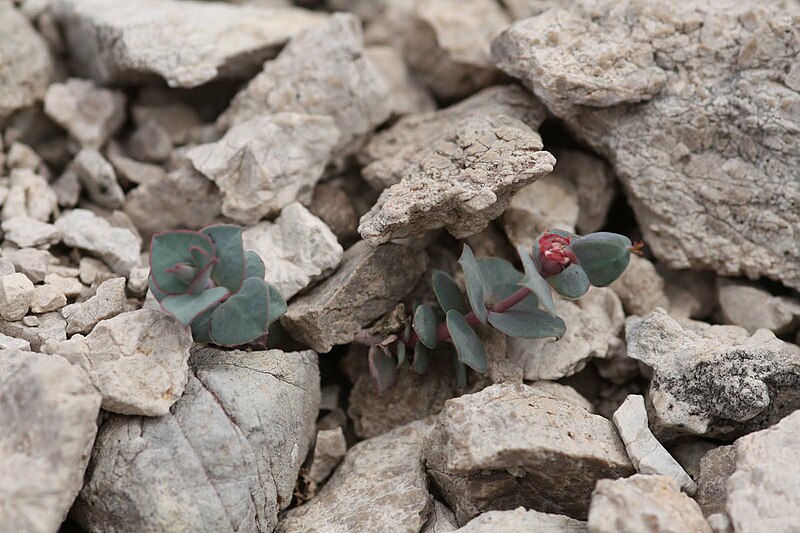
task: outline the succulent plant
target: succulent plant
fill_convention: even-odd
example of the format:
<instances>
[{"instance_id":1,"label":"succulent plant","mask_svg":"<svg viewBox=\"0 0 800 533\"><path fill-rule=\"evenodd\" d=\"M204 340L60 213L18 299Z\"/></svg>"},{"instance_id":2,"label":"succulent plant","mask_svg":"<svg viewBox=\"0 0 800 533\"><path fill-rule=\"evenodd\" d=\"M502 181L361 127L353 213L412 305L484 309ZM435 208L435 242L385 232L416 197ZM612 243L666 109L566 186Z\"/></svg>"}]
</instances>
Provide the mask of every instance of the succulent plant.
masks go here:
<instances>
[{"instance_id":1,"label":"succulent plant","mask_svg":"<svg viewBox=\"0 0 800 533\"><path fill-rule=\"evenodd\" d=\"M227 346L238 346L265 337L270 325L287 311L286 302L278 290L264 281L266 267L257 253L243 250L242 228L234 225L212 225L197 231L182 230L165 232L154 235L151 241L149 287L162 308L183 324L190 327L195 341Z\"/></svg>"},{"instance_id":2,"label":"succulent plant","mask_svg":"<svg viewBox=\"0 0 800 533\"><path fill-rule=\"evenodd\" d=\"M453 278L447 272L435 270L432 275L432 285L437 305L425 304L417 305L404 330L380 339L366 330L354 340L370 345L369 368L380 392L394 384L398 369L407 368L420 374L426 371L432 352L443 343L454 346L453 357L458 386L466 385L467 367L481 373L488 371L489 363L486 350L475 328L485 323L508 336L528 338L561 338L567 329L564 321L557 315L552 290L567 299L577 299L586 293L591 286L602 287L609 285L624 272L630 260L630 254L638 252L641 245L633 245L627 237L615 233L600 232L582 236L562 230L548 230L538 236L531 251L517 247L523 270L519 271L508 261L495 257L476 258L468 245L464 245L459 262L464 274L466 298Z\"/></svg>"}]
</instances>

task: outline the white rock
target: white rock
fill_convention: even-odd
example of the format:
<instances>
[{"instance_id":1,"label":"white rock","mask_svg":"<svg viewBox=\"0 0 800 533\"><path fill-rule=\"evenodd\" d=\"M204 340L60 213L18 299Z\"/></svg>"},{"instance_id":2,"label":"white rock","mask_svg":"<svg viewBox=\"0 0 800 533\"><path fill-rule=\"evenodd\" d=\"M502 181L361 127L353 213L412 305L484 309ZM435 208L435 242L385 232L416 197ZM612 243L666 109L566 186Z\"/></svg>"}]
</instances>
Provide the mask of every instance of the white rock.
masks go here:
<instances>
[{"instance_id":1,"label":"white rock","mask_svg":"<svg viewBox=\"0 0 800 533\"><path fill-rule=\"evenodd\" d=\"M47 223L53 213L57 210L58 200L55 193L44 178L27 169L16 169L11 172L9 192L2 209L2 220L20 216L27 216Z\"/></svg>"},{"instance_id":2,"label":"white rock","mask_svg":"<svg viewBox=\"0 0 800 533\"><path fill-rule=\"evenodd\" d=\"M585 533L587 529L586 522L576 520L564 515L545 513L520 507L514 510L502 511L491 511L484 513L473 519L463 527L455 530L455 533L520 533L524 531L534 533Z\"/></svg>"},{"instance_id":3,"label":"white rock","mask_svg":"<svg viewBox=\"0 0 800 533\"><path fill-rule=\"evenodd\" d=\"M33 351L39 351L44 344L49 340L61 341L66 340L66 320L57 312L50 312L38 316L38 325L31 326L22 321L10 321L0 320L0 333L29 342L30 346Z\"/></svg>"},{"instance_id":4,"label":"white rock","mask_svg":"<svg viewBox=\"0 0 800 533\"><path fill-rule=\"evenodd\" d=\"M54 273L48 274L44 277L45 284L53 287L70 299L79 296L84 287L84 285L77 279L73 277L67 277Z\"/></svg>"},{"instance_id":5,"label":"white rock","mask_svg":"<svg viewBox=\"0 0 800 533\"><path fill-rule=\"evenodd\" d=\"M54 225L40 221L24 215L7 219L2 222L2 228L5 240L12 243L21 248L30 248L49 245L58 243L61 239L61 233Z\"/></svg>"},{"instance_id":6,"label":"white rock","mask_svg":"<svg viewBox=\"0 0 800 533\"><path fill-rule=\"evenodd\" d=\"M21 322L26 326L34 327L38 327L40 324L39 318L36 316L34 316L29 315L22 318Z\"/></svg>"},{"instance_id":7,"label":"white rock","mask_svg":"<svg viewBox=\"0 0 800 533\"><path fill-rule=\"evenodd\" d=\"M393 117L400 117L410 114L432 111L436 108L436 104L432 96L419 81L413 76L402 55L396 48L389 46L371 46L366 48L365 55L382 76L389 89L389 97L391 105L391 112Z\"/></svg>"},{"instance_id":8,"label":"white rock","mask_svg":"<svg viewBox=\"0 0 800 533\"><path fill-rule=\"evenodd\" d=\"M4 320L13 321L19 320L27 314L32 300L34 289L33 283L23 273L15 273L0 277L0 315Z\"/></svg>"},{"instance_id":9,"label":"white rock","mask_svg":"<svg viewBox=\"0 0 800 533\"><path fill-rule=\"evenodd\" d=\"M554 398L577 407L583 408L590 413L595 413L595 408L593 404L576 390L572 387L554 381L540 380L534 382L528 383L529 386Z\"/></svg>"},{"instance_id":10,"label":"white rock","mask_svg":"<svg viewBox=\"0 0 800 533\"><path fill-rule=\"evenodd\" d=\"M609 286L619 297L627 313L637 315L645 315L653 311L658 307L669 309L671 303L665 292L665 282L652 263L645 258L632 254L628 266L621 276Z\"/></svg>"},{"instance_id":11,"label":"white rock","mask_svg":"<svg viewBox=\"0 0 800 533\"><path fill-rule=\"evenodd\" d=\"M79 182L88 193L90 198L96 203L105 207L112 209L121 207L125 200L125 194L118 181L113 167L96 149L83 148L75 157L66 172L75 175ZM62 175L62 179L69 179Z\"/></svg>"},{"instance_id":12,"label":"white rock","mask_svg":"<svg viewBox=\"0 0 800 533\"><path fill-rule=\"evenodd\" d=\"M34 287L34 289L31 301L31 312L39 314L58 310L67 304L67 298L63 293L51 285L46 284Z\"/></svg>"},{"instance_id":13,"label":"white rock","mask_svg":"<svg viewBox=\"0 0 800 533\"><path fill-rule=\"evenodd\" d=\"M31 248L25 248L21 249L3 249L3 257L13 264L14 268L18 271L26 275L32 282L37 283L43 281L51 266L59 263L58 259L46 250L42 250Z\"/></svg>"},{"instance_id":14,"label":"white rock","mask_svg":"<svg viewBox=\"0 0 800 533\"><path fill-rule=\"evenodd\" d=\"M30 351L31 349L29 341L22 339L13 337L0 333L0 350L15 350Z\"/></svg>"},{"instance_id":15,"label":"white rock","mask_svg":"<svg viewBox=\"0 0 800 533\"><path fill-rule=\"evenodd\" d=\"M313 461L309 469L308 478L318 484L322 483L338 465L347 452L347 447L345 437L341 427L328 430L321 430L317 432L316 442L313 453Z\"/></svg>"},{"instance_id":16,"label":"white rock","mask_svg":"<svg viewBox=\"0 0 800 533\"><path fill-rule=\"evenodd\" d=\"M108 160L113 166L119 178L135 184L153 183L165 179L166 171L159 165L146 163L130 158L123 150L118 143L112 140L109 143L104 153Z\"/></svg>"},{"instance_id":17,"label":"white rock","mask_svg":"<svg viewBox=\"0 0 800 533\"><path fill-rule=\"evenodd\" d=\"M430 514L426 523L420 533L448 533L458 529L458 524L456 523L455 516L445 505L437 500L433 501L433 509Z\"/></svg>"},{"instance_id":18,"label":"white rock","mask_svg":"<svg viewBox=\"0 0 800 533\"><path fill-rule=\"evenodd\" d=\"M724 322L742 327L752 333L762 328L768 329L779 335L792 332L800 320L800 300L786 296L779 297L773 296L767 291L756 284L722 278L718 278L717 287L720 307Z\"/></svg>"},{"instance_id":19,"label":"white rock","mask_svg":"<svg viewBox=\"0 0 800 533\"><path fill-rule=\"evenodd\" d=\"M13 263L6 257L0 257L0 276L11 274L15 273L15 268Z\"/></svg>"},{"instance_id":20,"label":"white rock","mask_svg":"<svg viewBox=\"0 0 800 533\"><path fill-rule=\"evenodd\" d=\"M194 109L180 100L175 100L164 103L140 104L133 106L132 113L134 122L137 126L141 126L150 121L156 122L168 135L171 142L175 144L184 144L189 140L191 132L202 125L202 120ZM169 93L164 95L169 99Z\"/></svg>"},{"instance_id":21,"label":"white rock","mask_svg":"<svg viewBox=\"0 0 800 533\"><path fill-rule=\"evenodd\" d=\"M144 296L148 289L149 283L148 279L150 270L149 267L133 267L131 270L127 283L127 289L136 296Z\"/></svg>"},{"instance_id":22,"label":"white rock","mask_svg":"<svg viewBox=\"0 0 800 533\"><path fill-rule=\"evenodd\" d=\"M129 274L131 268L138 263L141 241L133 232L124 228L112 227L110 223L104 219L87 210L81 209L75 209L60 216L55 222L55 226L62 232L64 244L86 250L99 257L118 274L125 276Z\"/></svg>"},{"instance_id":23,"label":"white rock","mask_svg":"<svg viewBox=\"0 0 800 533\"><path fill-rule=\"evenodd\" d=\"M18 169L28 169L46 178L49 178L49 169L46 164L33 148L19 141L15 141L11 145L8 150L6 161L6 165L9 170Z\"/></svg>"},{"instance_id":24,"label":"white rock","mask_svg":"<svg viewBox=\"0 0 800 533\"><path fill-rule=\"evenodd\" d=\"M63 308L63 313L67 321L66 334L87 333L101 321L116 316L123 312L123 307L126 301L125 292L126 279L121 277L104 281L97 287L96 294L81 304L71 304L77 306L74 310L66 311L68 306Z\"/></svg>"},{"instance_id":25,"label":"white rock","mask_svg":"<svg viewBox=\"0 0 800 533\"><path fill-rule=\"evenodd\" d=\"M81 283L88 286L97 285L106 279L114 278L114 275L102 261L89 257L82 257L79 262L79 276Z\"/></svg>"},{"instance_id":26,"label":"white rock","mask_svg":"<svg viewBox=\"0 0 800 533\"><path fill-rule=\"evenodd\" d=\"M48 117L65 129L84 147L99 149L125 122L126 97L122 92L99 87L90 81L73 78L63 83L54 83L48 87L44 102L44 110Z\"/></svg>"}]
</instances>

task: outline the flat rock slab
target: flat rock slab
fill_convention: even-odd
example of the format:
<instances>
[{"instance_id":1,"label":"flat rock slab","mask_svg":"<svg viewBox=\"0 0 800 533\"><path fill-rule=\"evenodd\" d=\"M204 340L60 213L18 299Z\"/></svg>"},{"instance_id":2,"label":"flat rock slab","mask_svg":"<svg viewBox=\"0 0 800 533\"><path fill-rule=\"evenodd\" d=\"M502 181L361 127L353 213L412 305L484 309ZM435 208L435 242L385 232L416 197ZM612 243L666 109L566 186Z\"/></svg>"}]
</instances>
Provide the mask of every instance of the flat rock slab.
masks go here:
<instances>
[{"instance_id":1,"label":"flat rock slab","mask_svg":"<svg viewBox=\"0 0 800 533\"><path fill-rule=\"evenodd\" d=\"M709 269L725 275L765 276L800 289L800 181L796 180L800 159L800 122L796 110L800 103L800 37L795 30L800 22L797 8L774 2L724 0L720 1L691 0L666 4L657 0L626 2L585 0L516 23L493 42L493 59L503 71L522 80L575 133L614 164L648 244L660 261L673 268Z\"/></svg>"},{"instance_id":2,"label":"flat rock slab","mask_svg":"<svg viewBox=\"0 0 800 533\"><path fill-rule=\"evenodd\" d=\"M76 72L101 84L138 82L156 76L163 78L171 87L194 87L219 78L245 78L257 71L265 60L275 56L282 45L295 34L325 20L327 16L300 9L274 9L192 1L158 0L142 0L132 3L122 0L57 0L52 7L56 18L63 28Z\"/></svg>"},{"instance_id":3,"label":"flat rock slab","mask_svg":"<svg viewBox=\"0 0 800 533\"><path fill-rule=\"evenodd\" d=\"M317 356L311 351L287 353L276 350L258 352L224 351L197 346L193 352L190 375L184 394L167 415L159 418L148 418L111 415L100 429L85 484L73 511L75 519L87 530L129 532L178 530L227 532L240 531L270 533L277 524L277 513L290 504L297 475L313 438L320 398Z\"/></svg>"},{"instance_id":4,"label":"flat rock slab","mask_svg":"<svg viewBox=\"0 0 800 533\"><path fill-rule=\"evenodd\" d=\"M585 533L587 529L586 522L576 520L564 515L544 513L520 507L514 510L506 511L490 511L482 514L470 521L463 527L455 530L455 533L518 533L522 532L549 533Z\"/></svg>"},{"instance_id":5,"label":"flat rock slab","mask_svg":"<svg viewBox=\"0 0 800 533\"><path fill-rule=\"evenodd\" d=\"M101 398L84 372L59 356L5 349L0 356L0 433L0 523L5 531L40 533L56 532L81 488L84 474L97 430L96 421L100 407Z\"/></svg>"},{"instance_id":6,"label":"flat rock slab","mask_svg":"<svg viewBox=\"0 0 800 533\"><path fill-rule=\"evenodd\" d=\"M579 407L563 402L524 384L501 384L489 387L480 392L448 400L425 444L424 451L429 474L462 525L479 513L491 510L507 510L522 506L542 511L563 514L580 519L587 517L591 493L597 481L603 478L618 478L633 474L634 470L612 423Z\"/></svg>"},{"instance_id":7,"label":"flat rock slab","mask_svg":"<svg viewBox=\"0 0 800 533\"><path fill-rule=\"evenodd\" d=\"M108 221L90 211L83 209L75 209L61 215L55 222L56 228L61 232L63 241L65 245L83 249L97 256L117 273L123 276L127 276L132 268L138 264L141 244L141 238L128 229L112 226Z\"/></svg>"}]
</instances>

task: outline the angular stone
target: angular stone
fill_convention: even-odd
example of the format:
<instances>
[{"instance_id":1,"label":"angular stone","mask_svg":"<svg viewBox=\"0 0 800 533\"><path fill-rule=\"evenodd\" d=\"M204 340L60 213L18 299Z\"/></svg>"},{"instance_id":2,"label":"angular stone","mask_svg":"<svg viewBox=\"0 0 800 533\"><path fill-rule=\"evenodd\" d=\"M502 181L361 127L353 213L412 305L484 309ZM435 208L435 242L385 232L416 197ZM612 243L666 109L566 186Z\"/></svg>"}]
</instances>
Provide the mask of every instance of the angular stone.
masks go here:
<instances>
[{"instance_id":1,"label":"angular stone","mask_svg":"<svg viewBox=\"0 0 800 533\"><path fill-rule=\"evenodd\" d=\"M426 231L443 227L458 238L477 233L503 212L514 193L553 170L555 160L550 153L542 151L541 137L534 130L544 118L543 110L537 102L516 86L489 88L462 102L441 111L405 117L391 128L376 135L361 154L363 177L376 189L386 188L373 208L361 219L359 234L374 245L397 238L422 236Z\"/></svg>"},{"instance_id":2,"label":"angular stone","mask_svg":"<svg viewBox=\"0 0 800 533\"><path fill-rule=\"evenodd\" d=\"M116 277L102 261L89 257L82 257L79 262L79 277L81 282L86 286L99 285L102 281Z\"/></svg>"},{"instance_id":3,"label":"angular stone","mask_svg":"<svg viewBox=\"0 0 800 533\"><path fill-rule=\"evenodd\" d=\"M45 285L35 286L31 301L31 311L38 314L55 311L61 308L67 304L67 299L65 295L53 286L45 284Z\"/></svg>"},{"instance_id":4,"label":"angular stone","mask_svg":"<svg viewBox=\"0 0 800 533\"><path fill-rule=\"evenodd\" d=\"M582 140L614 164L648 245L659 260L672 268L710 269L727 276L770 277L796 289L800 288L799 188L796 176L800 154L796 109L800 102L800 71L795 60L800 41L796 32L798 11L776 2L692 0L667 4L656 0L628 3L589 0L550 10L539 16L517 22L493 42L493 59L507 73L522 80ZM716 28L711 33L697 29Z\"/></svg>"},{"instance_id":5,"label":"angular stone","mask_svg":"<svg viewBox=\"0 0 800 533\"><path fill-rule=\"evenodd\" d=\"M427 266L426 252L395 244L372 247L364 241L360 241L344 252L341 265L337 273L317 286L308 293L294 300L281 320L283 326L292 337L321 353L329 351L334 345L349 343L358 331L392 309L400 299L412 290L416 282Z\"/></svg>"},{"instance_id":6,"label":"angular stone","mask_svg":"<svg viewBox=\"0 0 800 533\"><path fill-rule=\"evenodd\" d=\"M726 512L727 493L726 482L736 469L736 462L737 454L735 445L720 446L708 452L700 461L700 473L697 479L698 489L696 498L705 516L709 517L714 514Z\"/></svg>"},{"instance_id":7,"label":"angular stone","mask_svg":"<svg viewBox=\"0 0 800 533\"><path fill-rule=\"evenodd\" d=\"M365 54L368 59L380 73L389 89L388 93L390 101L391 113L392 117L400 117L411 114L432 111L436 109L436 104L432 96L427 90L411 72L403 56L398 49L390 46L371 46L366 48Z\"/></svg>"},{"instance_id":8,"label":"angular stone","mask_svg":"<svg viewBox=\"0 0 800 533\"><path fill-rule=\"evenodd\" d=\"M100 406L100 395L95 391L85 373L58 356L11 350L6 350L0 356L0 431L0 521L4 530L17 532L46 533L57 531L81 488L84 474L97 430L96 422Z\"/></svg>"},{"instance_id":9,"label":"angular stone","mask_svg":"<svg viewBox=\"0 0 800 533\"><path fill-rule=\"evenodd\" d=\"M600 480L592 495L592 500L588 518L588 531L593 533L713 533L705 520L699 507L695 501L680 492L674 480L666 476L638 474L626 479L608 480Z\"/></svg>"},{"instance_id":10,"label":"angular stone","mask_svg":"<svg viewBox=\"0 0 800 533\"><path fill-rule=\"evenodd\" d=\"M366 55L360 21L352 14L335 14L326 25L313 28L300 34L289 43L276 60L266 63L262 72L252 80L233 100L229 108L218 120L218 127L227 128L248 121L259 115L288 112L332 117L339 134L338 138L333 140L336 155L342 156L354 152L360 147L365 136L369 134L391 114L391 100L388 86L379 72Z\"/></svg>"},{"instance_id":11,"label":"angular stone","mask_svg":"<svg viewBox=\"0 0 800 533\"><path fill-rule=\"evenodd\" d=\"M34 285L23 273L15 273L0 277L0 315L4 320L13 321L19 320L27 314L31 303L34 291Z\"/></svg>"},{"instance_id":12,"label":"angular stone","mask_svg":"<svg viewBox=\"0 0 800 533\"><path fill-rule=\"evenodd\" d=\"M26 340L13 337L0 333L0 350L16 350L29 351L31 350L30 343Z\"/></svg>"},{"instance_id":13,"label":"angular stone","mask_svg":"<svg viewBox=\"0 0 800 533\"><path fill-rule=\"evenodd\" d=\"M284 298L288 300L300 291L334 271L341 262L343 250L336 237L324 223L313 215L299 203L292 203L283 209L280 216L273 222L263 222L245 229L242 238L245 249L256 251L268 266L266 270L266 280L280 291Z\"/></svg>"},{"instance_id":14,"label":"angular stone","mask_svg":"<svg viewBox=\"0 0 800 533\"><path fill-rule=\"evenodd\" d=\"M595 413L595 409L594 405L574 388L554 381L541 380L533 382L527 384L537 390L556 399L561 401L583 409L590 413Z\"/></svg>"},{"instance_id":15,"label":"angular stone","mask_svg":"<svg viewBox=\"0 0 800 533\"><path fill-rule=\"evenodd\" d=\"M203 125L202 120L194 109L180 100L169 101L170 94L166 92L165 96L168 101L164 102L143 103L133 106L132 113L134 122L137 126L141 126L150 121L156 122L168 135L171 142L175 144L184 144L189 140L192 130Z\"/></svg>"},{"instance_id":16,"label":"angular stone","mask_svg":"<svg viewBox=\"0 0 800 533\"><path fill-rule=\"evenodd\" d=\"M717 289L722 317L725 323L742 327L752 333L762 328L768 329L777 335L791 333L800 320L800 300L785 296L779 297L773 296L767 291L754 283L718 278Z\"/></svg>"},{"instance_id":17,"label":"angular stone","mask_svg":"<svg viewBox=\"0 0 800 533\"><path fill-rule=\"evenodd\" d=\"M341 427L333 429L318 431L315 445L313 453L313 461L309 469L308 478L318 484L322 483L333 471L338 465L346 454L347 448L345 437Z\"/></svg>"},{"instance_id":18,"label":"angular stone","mask_svg":"<svg viewBox=\"0 0 800 533\"><path fill-rule=\"evenodd\" d=\"M63 294L68 298L74 298L79 296L84 286L79 280L73 277L67 277L52 273L44 276L45 284L50 285Z\"/></svg>"},{"instance_id":19,"label":"angular stone","mask_svg":"<svg viewBox=\"0 0 800 533\"><path fill-rule=\"evenodd\" d=\"M424 527L420 531L420 533L447 533L457 530L458 526L455 520L455 515L443 504L435 499L433 503L433 508Z\"/></svg>"},{"instance_id":20,"label":"angular stone","mask_svg":"<svg viewBox=\"0 0 800 533\"><path fill-rule=\"evenodd\" d=\"M562 513L577 518L586 518L591 492L598 479L624 477L635 472L611 421L551 397L524 384L502 384L489 387L480 392L448 400L425 444L424 452L429 474L462 525L477 514L490 510L507 510L522 506L546 512Z\"/></svg>"},{"instance_id":21,"label":"angular stone","mask_svg":"<svg viewBox=\"0 0 800 533\"><path fill-rule=\"evenodd\" d=\"M628 355L654 370L648 396L651 427L659 440L670 439L682 435L694 435L710 437L732 437L771 425L800 406L800 397L795 393L800 384L800 348L780 340L767 330L760 330L750 337L744 329L734 326L711 326L701 322L686 322L681 324L669 317L663 309L658 309L639 321L631 321L626 326Z\"/></svg>"},{"instance_id":22,"label":"angular stone","mask_svg":"<svg viewBox=\"0 0 800 533\"><path fill-rule=\"evenodd\" d=\"M14 169L10 175L10 187L2 209L2 221L19 216L27 216L43 222L49 221L51 216L57 209L58 201L55 193L44 178L28 169Z\"/></svg>"},{"instance_id":23,"label":"angular stone","mask_svg":"<svg viewBox=\"0 0 800 533\"><path fill-rule=\"evenodd\" d=\"M126 300L125 295L125 288L126 282L125 278L119 277L104 281L97 287L96 294L80 304L71 304L79 306L68 315L65 308L64 315L67 320L66 334L87 333L93 329L100 321L111 318L123 312L123 307Z\"/></svg>"},{"instance_id":24,"label":"angular stone","mask_svg":"<svg viewBox=\"0 0 800 533\"><path fill-rule=\"evenodd\" d=\"M31 106L43 97L53 74L53 63L46 42L35 30L23 14L14 8L14 3L9 0L0 0L0 33L3 37L0 41L0 62L3 66L3 71L0 77L0 120L19 110Z\"/></svg>"},{"instance_id":25,"label":"angular stone","mask_svg":"<svg viewBox=\"0 0 800 533\"><path fill-rule=\"evenodd\" d=\"M132 268L126 285L129 292L138 297L144 296L148 290L149 286L149 274L150 268L149 267L136 267Z\"/></svg>"},{"instance_id":26,"label":"angular stone","mask_svg":"<svg viewBox=\"0 0 800 533\"><path fill-rule=\"evenodd\" d=\"M73 518L87 530L120 531L165 531L180 528L190 531L272 531L277 524L279 511L290 504L297 475L315 433L314 424L319 404L319 374L316 354L309 352L286 353L276 350L255 352L227 351L196 347L190 360L191 371L185 392L166 416L149 418L111 415L101 427L84 487L73 509Z\"/></svg>"},{"instance_id":27,"label":"angular stone","mask_svg":"<svg viewBox=\"0 0 800 533\"><path fill-rule=\"evenodd\" d=\"M118 181L113 166L97 150L84 148L77 154L66 171L75 175L80 183L86 190L93 201L98 204L111 209L121 208L124 203L125 194Z\"/></svg>"},{"instance_id":28,"label":"angular stone","mask_svg":"<svg viewBox=\"0 0 800 533\"><path fill-rule=\"evenodd\" d=\"M111 136L115 134L124 123L126 118L126 98L123 92L99 87L88 80L73 78L63 83L54 83L48 87L44 102L44 110L47 116L66 130L84 147L100 149Z\"/></svg>"},{"instance_id":29,"label":"angular stone","mask_svg":"<svg viewBox=\"0 0 800 533\"><path fill-rule=\"evenodd\" d=\"M21 142L13 142L9 148L6 160L6 165L9 170L17 169L21 168L28 169L44 177L49 178L49 169L46 164L33 148Z\"/></svg>"},{"instance_id":30,"label":"angular stone","mask_svg":"<svg viewBox=\"0 0 800 533\"><path fill-rule=\"evenodd\" d=\"M309 206L309 211L325 223L341 242L355 239L358 235L357 230L359 217L351 200L343 188L336 184L329 182L322 182L315 187L312 200Z\"/></svg>"},{"instance_id":31,"label":"angular stone","mask_svg":"<svg viewBox=\"0 0 800 533\"><path fill-rule=\"evenodd\" d=\"M653 311L658 307L670 309L670 301L665 292L665 284L664 280L650 261L632 253L629 265L620 277L609 286L619 296L624 308L628 314L645 315Z\"/></svg>"},{"instance_id":32,"label":"angular stone","mask_svg":"<svg viewBox=\"0 0 800 533\"><path fill-rule=\"evenodd\" d=\"M285 206L297 200L309 203L315 183L321 178L338 138L338 132L332 118L294 113L280 113L273 115L259 117L233 126L220 141L195 147L188 152L188 157L199 172L216 183L222 193L222 213L244 224L253 224L265 216L276 215Z\"/></svg>"},{"instance_id":33,"label":"angular stone","mask_svg":"<svg viewBox=\"0 0 800 533\"><path fill-rule=\"evenodd\" d=\"M102 408L107 411L129 415L160 416L168 414L170 408L182 395L188 376L189 351L192 344L191 334L181 324L163 312L151 310L138 310L124 313L110 319L100 321L86 337L77 333L65 342L49 342L44 349L49 353L60 355L86 371L95 387L102 395Z\"/></svg>"},{"instance_id":34,"label":"angular stone","mask_svg":"<svg viewBox=\"0 0 800 533\"><path fill-rule=\"evenodd\" d=\"M521 507L513 510L503 511L491 511L484 513L473 519L463 527L455 530L456 533L514 533L526 531L540 533L585 533L587 529L586 522L573 519L564 515L543 513L535 510L528 510Z\"/></svg>"},{"instance_id":35,"label":"angular stone","mask_svg":"<svg viewBox=\"0 0 800 533\"><path fill-rule=\"evenodd\" d=\"M570 6L579 0L502 0L512 16L515 20L527 18L538 15L554 7L563 7Z\"/></svg>"},{"instance_id":36,"label":"angular stone","mask_svg":"<svg viewBox=\"0 0 800 533\"><path fill-rule=\"evenodd\" d=\"M114 227L106 220L90 211L83 209L75 209L61 215L55 222L55 226L62 232L64 244L85 250L99 257L118 274L126 277L132 268L138 263L141 241L139 237L129 230L124 228Z\"/></svg>"},{"instance_id":37,"label":"angular stone","mask_svg":"<svg viewBox=\"0 0 800 533\"><path fill-rule=\"evenodd\" d=\"M154 76L161 76L170 87L194 87L219 78L243 79L251 76L266 59L274 57L281 45L298 32L324 21L326 16L299 9L270 9L214 3L165 0L140 0L135 5L121 0L58 0L53 2L53 12L64 30L75 71L102 84L140 81Z\"/></svg>"},{"instance_id":38,"label":"angular stone","mask_svg":"<svg viewBox=\"0 0 800 533\"><path fill-rule=\"evenodd\" d=\"M617 336L621 333L624 322L624 314L619 299L609 288L592 288L581 300L571 301L560 298L556 299L557 314L566 322L566 334L559 340L549 339L538 339L508 338L508 358L523 367L525 380L557 379L577 373L593 358L611 358L621 341Z\"/></svg>"},{"instance_id":39,"label":"angular stone","mask_svg":"<svg viewBox=\"0 0 800 533\"><path fill-rule=\"evenodd\" d=\"M37 326L30 326L21 321L10 321L0 320L0 333L13 337L28 341L32 351L39 351L46 342L51 339L58 341L66 340L66 321L59 312L50 312L38 316L39 322Z\"/></svg>"},{"instance_id":40,"label":"angular stone","mask_svg":"<svg viewBox=\"0 0 800 533\"><path fill-rule=\"evenodd\" d=\"M520 246L530 250L539 234L549 229L561 229L575 233L579 210L574 185L557 174L553 173L527 186L514 195L502 217L502 224L509 241L515 246ZM556 169L561 164L559 160Z\"/></svg>"},{"instance_id":41,"label":"angular stone","mask_svg":"<svg viewBox=\"0 0 800 533\"><path fill-rule=\"evenodd\" d=\"M61 234L59 230L51 224L39 221L25 215L9 218L2 222L2 227L5 241L10 242L21 248L30 248L42 246L47 246L58 243L61 239Z\"/></svg>"},{"instance_id":42,"label":"angular stone","mask_svg":"<svg viewBox=\"0 0 800 533\"><path fill-rule=\"evenodd\" d=\"M349 450L342 463L315 498L287 513L278 527L278 533L312 532L330 529L345 531L420 531L432 507L432 498L428 492L426 475L421 456L422 440L430 429L430 421L418 421L394 430L384 435L360 442Z\"/></svg>"},{"instance_id":43,"label":"angular stone","mask_svg":"<svg viewBox=\"0 0 800 533\"><path fill-rule=\"evenodd\" d=\"M170 156L173 149L173 145L168 131L156 121L152 120L148 121L137 127L131 136L128 144L130 153L133 158L137 160L152 163L161 163L167 160Z\"/></svg>"},{"instance_id":44,"label":"angular stone","mask_svg":"<svg viewBox=\"0 0 800 533\"><path fill-rule=\"evenodd\" d=\"M120 179L136 184L155 183L166 179L166 171L160 166L155 164L145 163L128 157L119 144L112 140L108 145L105 151L105 155L114 168Z\"/></svg>"},{"instance_id":45,"label":"angular stone","mask_svg":"<svg viewBox=\"0 0 800 533\"><path fill-rule=\"evenodd\" d=\"M693 496L697 489L697 485L681 466L658 441L649 429L647 414L644 398L640 395L629 395L613 416L613 421L626 448L627 453L633 465L640 474L665 476L671 479L685 492Z\"/></svg>"},{"instance_id":46,"label":"angular stone","mask_svg":"<svg viewBox=\"0 0 800 533\"><path fill-rule=\"evenodd\" d=\"M700 272L688 270L675 271L659 265L657 269L665 281L665 292L670 302L669 307L670 315L679 318L688 318L703 319L709 316L718 305L715 275L709 272Z\"/></svg>"},{"instance_id":47,"label":"angular stone","mask_svg":"<svg viewBox=\"0 0 800 533\"><path fill-rule=\"evenodd\" d=\"M707 453L716 448L720 447L718 444L708 440L697 439L687 440L671 446L668 450L670 453L692 479L697 481L700 474L700 463L702 459ZM697 494L694 498L697 499Z\"/></svg>"}]
</instances>

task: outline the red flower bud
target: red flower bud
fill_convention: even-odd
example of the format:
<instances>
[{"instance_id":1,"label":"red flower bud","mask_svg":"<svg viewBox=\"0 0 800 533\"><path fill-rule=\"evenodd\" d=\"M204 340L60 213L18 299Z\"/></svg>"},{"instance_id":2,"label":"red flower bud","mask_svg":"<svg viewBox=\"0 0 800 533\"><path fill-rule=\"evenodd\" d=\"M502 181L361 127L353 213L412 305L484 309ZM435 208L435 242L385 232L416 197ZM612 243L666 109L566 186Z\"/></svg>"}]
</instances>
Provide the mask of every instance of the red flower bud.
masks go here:
<instances>
[{"instance_id":1,"label":"red flower bud","mask_svg":"<svg viewBox=\"0 0 800 533\"><path fill-rule=\"evenodd\" d=\"M570 238L554 233L545 233L539 240L539 255L538 259L540 266L542 276L546 278L559 273L566 269L571 264L578 264L577 258L569 248L570 242Z\"/></svg>"}]
</instances>

